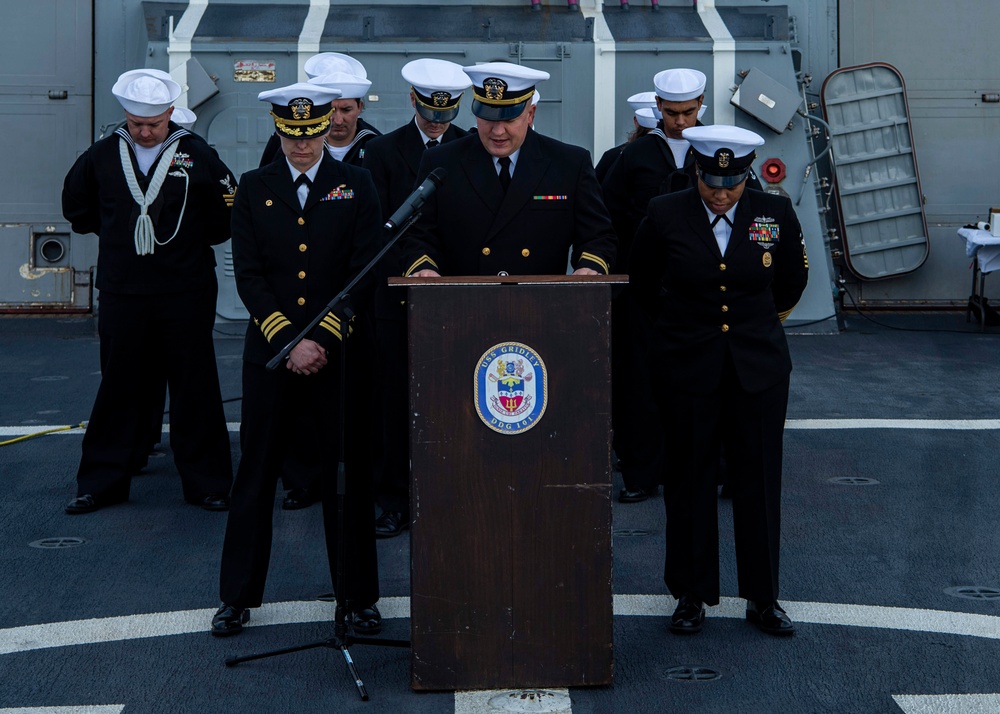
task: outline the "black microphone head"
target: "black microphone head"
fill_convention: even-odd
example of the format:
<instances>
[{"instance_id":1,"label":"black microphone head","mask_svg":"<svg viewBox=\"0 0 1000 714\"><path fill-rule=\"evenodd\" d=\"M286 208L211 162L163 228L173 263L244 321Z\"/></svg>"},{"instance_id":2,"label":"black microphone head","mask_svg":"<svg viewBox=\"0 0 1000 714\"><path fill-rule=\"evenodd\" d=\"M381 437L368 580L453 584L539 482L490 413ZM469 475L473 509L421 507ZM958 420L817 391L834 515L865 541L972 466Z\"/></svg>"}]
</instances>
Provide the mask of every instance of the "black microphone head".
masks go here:
<instances>
[{"instance_id":1,"label":"black microphone head","mask_svg":"<svg viewBox=\"0 0 1000 714\"><path fill-rule=\"evenodd\" d=\"M428 177L434 182L435 186L439 186L443 183L447 176L447 171L442 167L437 167L428 174Z\"/></svg>"}]
</instances>

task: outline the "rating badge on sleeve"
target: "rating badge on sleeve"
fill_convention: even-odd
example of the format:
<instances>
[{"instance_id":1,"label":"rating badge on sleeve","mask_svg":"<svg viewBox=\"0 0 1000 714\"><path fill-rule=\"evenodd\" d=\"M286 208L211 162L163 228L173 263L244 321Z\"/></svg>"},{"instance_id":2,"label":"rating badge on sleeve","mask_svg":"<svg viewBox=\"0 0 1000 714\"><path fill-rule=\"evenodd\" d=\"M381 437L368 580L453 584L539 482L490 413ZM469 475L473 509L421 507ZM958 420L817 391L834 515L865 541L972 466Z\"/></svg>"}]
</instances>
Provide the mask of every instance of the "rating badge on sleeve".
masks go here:
<instances>
[{"instance_id":1,"label":"rating badge on sleeve","mask_svg":"<svg viewBox=\"0 0 1000 714\"><path fill-rule=\"evenodd\" d=\"M478 415L487 427L502 434L520 434L535 426L544 414L547 404L547 372L543 361L532 348L517 342L505 342L493 346L484 352L477 365L474 382L475 404Z\"/></svg>"}]
</instances>

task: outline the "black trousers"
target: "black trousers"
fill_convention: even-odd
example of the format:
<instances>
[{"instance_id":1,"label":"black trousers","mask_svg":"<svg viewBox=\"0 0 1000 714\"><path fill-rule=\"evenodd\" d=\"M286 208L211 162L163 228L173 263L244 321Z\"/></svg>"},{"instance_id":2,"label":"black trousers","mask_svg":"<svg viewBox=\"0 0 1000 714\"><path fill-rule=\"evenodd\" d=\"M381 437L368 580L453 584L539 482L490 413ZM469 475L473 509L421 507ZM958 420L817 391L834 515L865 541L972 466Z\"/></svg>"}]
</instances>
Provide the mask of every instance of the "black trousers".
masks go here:
<instances>
[{"instance_id":1,"label":"black trousers","mask_svg":"<svg viewBox=\"0 0 1000 714\"><path fill-rule=\"evenodd\" d=\"M783 435L789 387L788 378L759 393L748 393L741 387L731 361L727 361L720 389L713 394L660 393L661 406L666 416L665 448L671 465L663 494L667 517L664 580L672 596L693 595L711 606L719 603L718 471L725 438L733 513L739 596L749 600L768 602L778 598L779 579L780 517Z\"/></svg>"},{"instance_id":2,"label":"black trousers","mask_svg":"<svg viewBox=\"0 0 1000 714\"><path fill-rule=\"evenodd\" d=\"M166 382L170 398L170 445L181 480L185 499L195 504L209 494L229 493L232 482L232 464L230 442L223 409L212 334L214 324L217 287L214 283L199 291L160 295L127 295L102 292L99 297L98 329L101 345L102 379L83 440L82 456L77 476L78 495L91 493L100 501L111 502L127 500L137 457L148 452L152 409L161 408L153 398Z\"/></svg>"},{"instance_id":3,"label":"black trousers","mask_svg":"<svg viewBox=\"0 0 1000 714\"><path fill-rule=\"evenodd\" d=\"M329 363L316 375L300 376L282 367L270 372L264 366L244 362L242 416L243 450L232 493L221 562L220 597L224 603L240 607L258 607L262 603L271 550L273 513L277 480L289 449L313 449L326 464L321 479L324 532L331 578L336 585L338 530L336 481L340 441L339 406L339 357L331 354ZM374 604L379 598L377 556L375 547L369 422L353 408L361 402L360 387L366 383L349 372L347 401L345 527L345 591L343 595L353 610ZM312 421L321 439L306 444L295 428L304 416Z\"/></svg>"}]
</instances>

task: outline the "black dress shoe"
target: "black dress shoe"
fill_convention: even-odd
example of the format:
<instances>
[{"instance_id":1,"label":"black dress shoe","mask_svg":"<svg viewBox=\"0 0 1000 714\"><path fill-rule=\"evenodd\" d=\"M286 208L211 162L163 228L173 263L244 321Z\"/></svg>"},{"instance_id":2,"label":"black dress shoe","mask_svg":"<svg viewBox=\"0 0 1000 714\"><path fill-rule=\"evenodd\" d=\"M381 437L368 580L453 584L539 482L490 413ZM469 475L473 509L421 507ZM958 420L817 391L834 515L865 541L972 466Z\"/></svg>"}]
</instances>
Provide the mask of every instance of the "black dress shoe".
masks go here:
<instances>
[{"instance_id":1,"label":"black dress shoe","mask_svg":"<svg viewBox=\"0 0 1000 714\"><path fill-rule=\"evenodd\" d=\"M409 518L401 512L385 511L375 520L375 536L378 538L388 538L398 536L409 527Z\"/></svg>"},{"instance_id":2,"label":"black dress shoe","mask_svg":"<svg viewBox=\"0 0 1000 714\"><path fill-rule=\"evenodd\" d=\"M683 595L680 599L671 619L669 628L671 632L679 634L694 634L701 631L705 616L705 607L701 601L691 596Z\"/></svg>"},{"instance_id":3,"label":"black dress shoe","mask_svg":"<svg viewBox=\"0 0 1000 714\"><path fill-rule=\"evenodd\" d=\"M203 498L199 505L206 510L211 511L229 511L230 501L228 495L224 494L209 494Z\"/></svg>"},{"instance_id":4,"label":"black dress shoe","mask_svg":"<svg viewBox=\"0 0 1000 714\"><path fill-rule=\"evenodd\" d=\"M746 620L767 634L782 636L792 635L795 631L794 625L786 613L777 602L765 604L748 601L746 616Z\"/></svg>"},{"instance_id":5,"label":"black dress shoe","mask_svg":"<svg viewBox=\"0 0 1000 714\"><path fill-rule=\"evenodd\" d=\"M373 604L369 607L359 609L350 613L350 621L356 634L363 635L375 635L380 633L382 629L382 617L376 605Z\"/></svg>"},{"instance_id":6,"label":"black dress shoe","mask_svg":"<svg viewBox=\"0 0 1000 714\"><path fill-rule=\"evenodd\" d=\"M295 488L288 491L282 501L282 510L297 510L306 508L316 503L319 499L318 489Z\"/></svg>"},{"instance_id":7,"label":"black dress shoe","mask_svg":"<svg viewBox=\"0 0 1000 714\"><path fill-rule=\"evenodd\" d=\"M73 515L88 513L98 510L101 506L92 494L85 494L72 500L65 506L64 511L66 514Z\"/></svg>"},{"instance_id":8,"label":"black dress shoe","mask_svg":"<svg viewBox=\"0 0 1000 714\"><path fill-rule=\"evenodd\" d=\"M249 609L223 604L217 611L212 620L211 625L211 635L218 637L223 637L235 635L241 633L245 624L249 621L250 617Z\"/></svg>"},{"instance_id":9,"label":"black dress shoe","mask_svg":"<svg viewBox=\"0 0 1000 714\"><path fill-rule=\"evenodd\" d=\"M633 503L642 502L648 499L650 494L643 489L637 487L633 489L626 486L620 490L618 500L622 503Z\"/></svg>"}]
</instances>

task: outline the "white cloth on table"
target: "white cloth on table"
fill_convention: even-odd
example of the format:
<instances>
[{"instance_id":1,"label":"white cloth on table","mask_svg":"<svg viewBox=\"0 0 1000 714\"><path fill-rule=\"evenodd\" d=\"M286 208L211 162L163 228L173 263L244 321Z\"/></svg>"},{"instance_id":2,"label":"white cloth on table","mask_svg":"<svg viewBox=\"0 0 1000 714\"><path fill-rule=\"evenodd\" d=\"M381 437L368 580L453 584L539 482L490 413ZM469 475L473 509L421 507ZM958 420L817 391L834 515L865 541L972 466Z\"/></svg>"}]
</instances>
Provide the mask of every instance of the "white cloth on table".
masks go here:
<instances>
[{"instance_id":1,"label":"white cloth on table","mask_svg":"<svg viewBox=\"0 0 1000 714\"><path fill-rule=\"evenodd\" d=\"M990 232L974 228L959 228L957 234L966 241L966 253L968 257L975 257L978 262L980 271L984 273L989 273L1000 269L1000 237L994 237Z\"/></svg>"}]
</instances>

